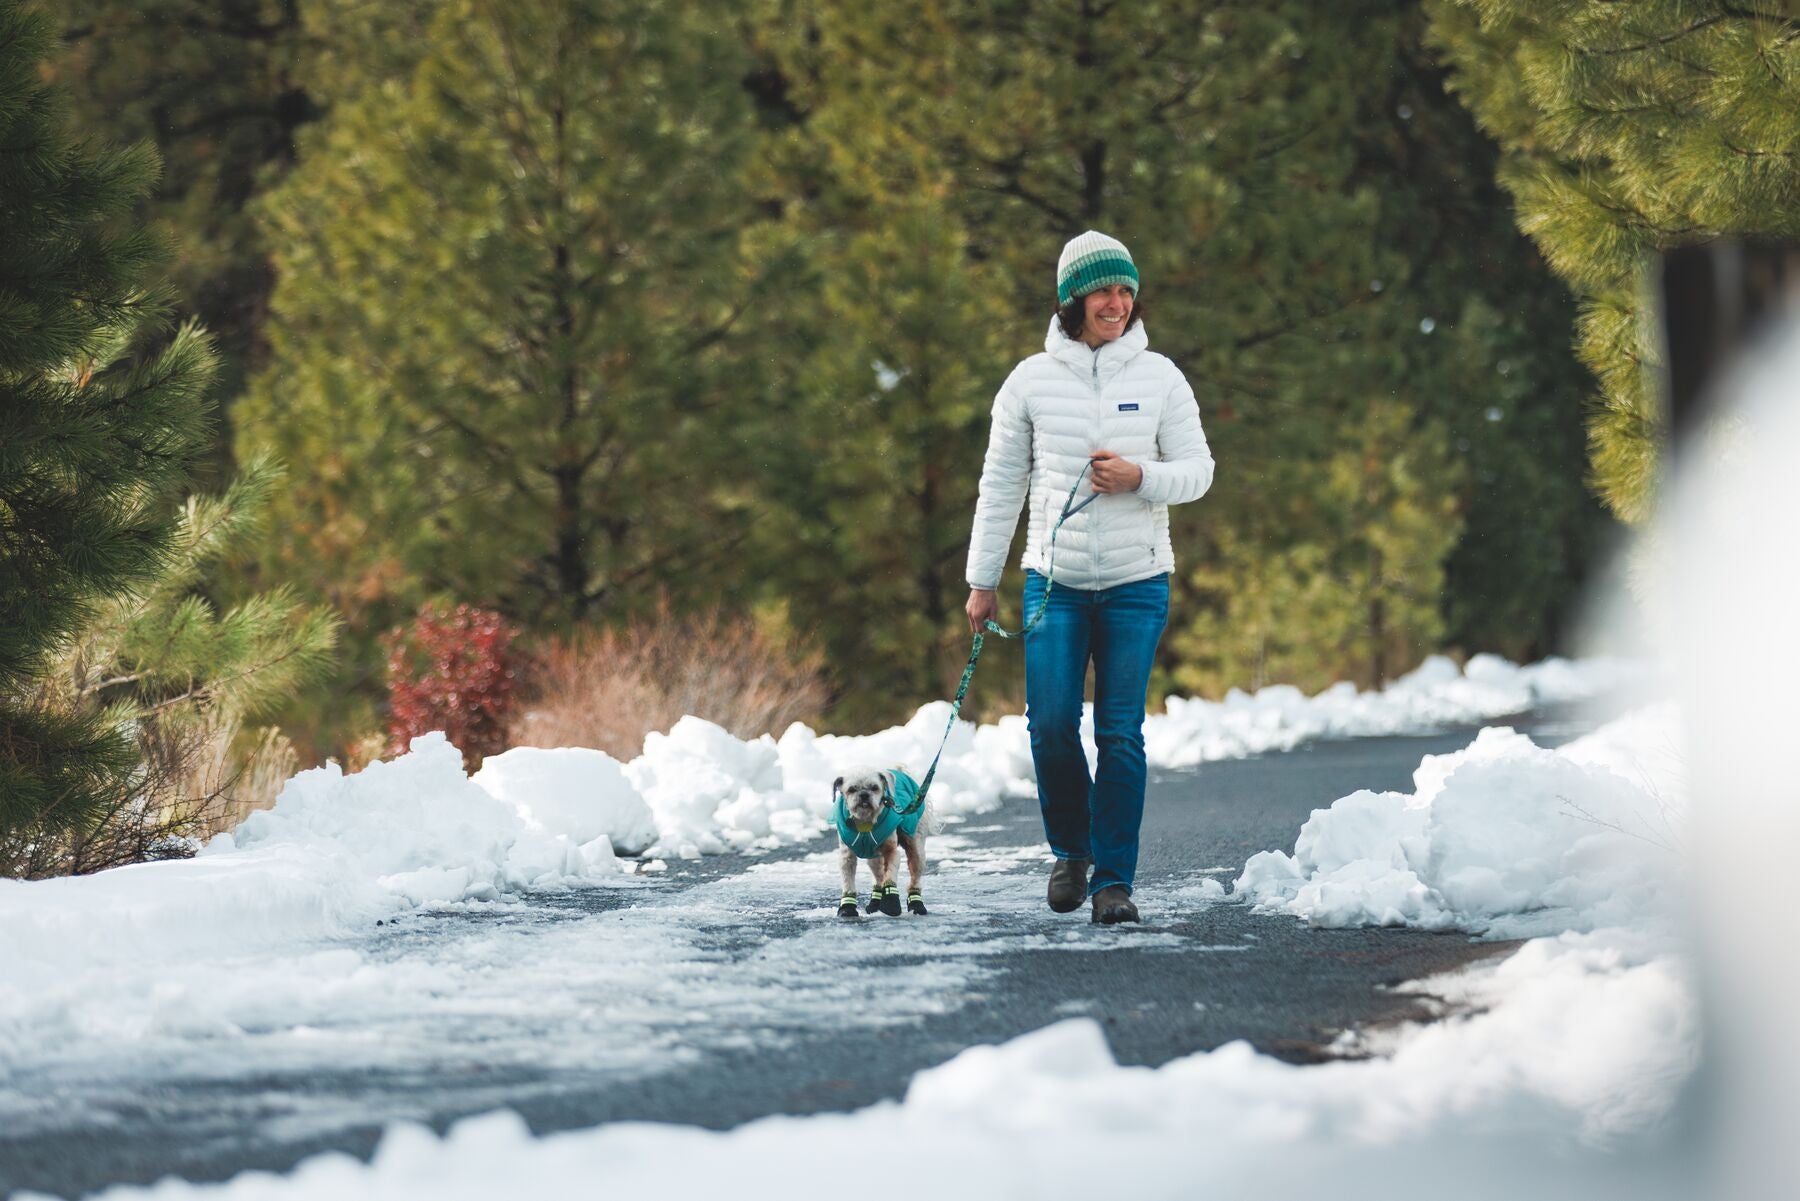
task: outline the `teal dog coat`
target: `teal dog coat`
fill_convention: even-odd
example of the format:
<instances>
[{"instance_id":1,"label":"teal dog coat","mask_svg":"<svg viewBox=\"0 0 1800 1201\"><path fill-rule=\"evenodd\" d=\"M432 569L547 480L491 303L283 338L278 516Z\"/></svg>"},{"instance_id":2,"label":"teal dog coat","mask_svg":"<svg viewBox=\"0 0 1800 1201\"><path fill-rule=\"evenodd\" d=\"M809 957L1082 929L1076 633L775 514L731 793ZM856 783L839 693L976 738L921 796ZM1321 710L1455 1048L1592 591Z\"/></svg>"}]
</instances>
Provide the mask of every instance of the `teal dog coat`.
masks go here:
<instances>
[{"instance_id":1,"label":"teal dog coat","mask_svg":"<svg viewBox=\"0 0 1800 1201\"><path fill-rule=\"evenodd\" d=\"M923 802L917 781L897 768L890 771L895 784L892 794L884 794L873 825L865 828L853 824L844 795L839 791L835 794L834 818L837 831L844 845L860 859L871 859L877 856L882 845L897 832L904 832L909 838L915 834L923 813Z\"/></svg>"}]
</instances>

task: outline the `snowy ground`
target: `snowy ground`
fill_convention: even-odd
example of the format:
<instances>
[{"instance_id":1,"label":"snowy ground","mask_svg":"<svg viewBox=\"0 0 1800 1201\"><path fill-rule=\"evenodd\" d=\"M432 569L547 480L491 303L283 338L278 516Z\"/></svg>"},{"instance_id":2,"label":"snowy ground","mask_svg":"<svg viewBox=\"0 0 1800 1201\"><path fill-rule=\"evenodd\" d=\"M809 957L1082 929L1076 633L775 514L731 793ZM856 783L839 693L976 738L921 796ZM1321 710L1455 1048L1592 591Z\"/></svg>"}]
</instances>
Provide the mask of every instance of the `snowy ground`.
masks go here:
<instances>
[{"instance_id":1,"label":"snowy ground","mask_svg":"<svg viewBox=\"0 0 1800 1201\"><path fill-rule=\"evenodd\" d=\"M287 1140L391 1116L418 1079L492 1076L496 1098L517 1098L567 1075L626 1078L681 1066L714 1051L849 1022L878 1029L956 1007L983 975L973 956L994 951L997 936L1017 946L1049 945L1045 935L1017 935L1006 918L1026 908L1029 897L998 877L1026 850L963 853L954 836L939 841L959 877L954 901L934 902L942 921L846 928L829 903L801 913L810 928L795 938L762 938L771 914L792 912L796 899L830 900L835 864L823 854L765 864L666 896L654 880L620 878L598 886L614 893L596 921L587 907L565 910L518 902L436 907L397 921L381 938L347 938L188 959L175 968L166 960L32 981L28 1006L10 997L0 1119L14 1135L78 1125L121 1107L148 1081L179 1079L190 1089L307 1071L384 1075L397 1082L393 1090L372 1089L361 1115L335 1095L318 1115L301 1110L279 1115L265 1133ZM878 964L885 1001L864 1005L869 978L857 969ZM1059 945L1104 945L1084 926L1058 938ZM726 945L757 947L753 954L726 955Z\"/></svg>"},{"instance_id":2,"label":"snowy ground","mask_svg":"<svg viewBox=\"0 0 1800 1201\"><path fill-rule=\"evenodd\" d=\"M441 740L355 776L303 773L275 808L194 860L0 889L0 942L11 970L0 981L0 1119L14 1130L79 1123L155 1079L211 1080L354 1065L392 1073L494 1072L499 1100L552 1069L653 1071L748 1037L777 1038L825 1020L896 1025L967 1003L999 938L1024 946L1111 946L1086 926L1025 933L1009 911L1037 903L1003 875L1041 848L937 847L959 887L941 922L845 929L821 903L808 928L718 972L717 932L734 927L753 940L770 907L818 888L823 856L771 862L662 901L653 876L630 875L612 846L688 855L725 846L773 846L817 836L833 766L847 760L916 763L929 752L946 714L929 707L910 726L862 740L819 738L804 730L746 744L690 720L625 766L592 752L510 753L470 782ZM657 1181L674 1196L830 1142L895 1138L931 1148L940 1189L1022 1196L1049 1182L1034 1169L995 1178L988 1141L1057 1135L1060 1162L1111 1162L1120 1138L1133 1146L1139 1191L1173 1197L1195 1169L1242 1176L1279 1146L1326 1165L1396 1143L1440 1153L1447 1130L1493 1139L1549 1133L1593 1147L1664 1123L1695 1054L1693 991L1655 895L1678 861L1664 839L1681 790L1668 761L1674 715L1666 706L1554 754L1492 730L1459 755L1423 762L1412 794L1356 794L1314 814L1292 852L1255 856L1237 877L1235 897L1318 924L1378 922L1544 935L1502 966L1430 985L1476 1012L1430 1028L1372 1033L1345 1049L1378 1057L1302 1071L1233 1045L1152 1070L1118 1067L1091 1020L1068 1021L997 1048L977 1048L916 1078L904 1101L845 1116L760 1121L729 1134L624 1126L536 1141L503 1116L461 1124L444 1139L396 1126L372 1166L327 1156L282 1179L243 1177L229 1195L298 1197L335 1192L471 1196L502 1179L531 1179L546 1189L592 1179ZM1339 689L1312 699L1280 689L1214 706L1174 705L1149 730L1155 759L1173 765L1291 746L1309 737L1422 728L1617 684L1618 666L1553 664L1523 669L1486 661L1464 676L1440 661L1373 697ZM942 801L952 815L989 807L1030 768L1019 723L955 732ZM615 895L608 922L562 922L516 900L526 890L572 887ZM1068 1094L1117 1098L1116 1119L1078 1138L1065 1131ZM412 933L436 914L474 912L489 918L409 954ZM893 1004L870 1005L852 966L881 963ZM1225 899L1216 878L1201 878L1163 904L1199 907ZM347 1116L287 1112L292 1135ZM717 1014L756 1012L752 1035ZM767 1195L797 1191L770 1166ZM1131 946L1155 954L1167 938L1148 932ZM398 920L385 940L367 943L367 929ZM372 1101L371 1118L396 1116L388 1098Z\"/></svg>"}]
</instances>

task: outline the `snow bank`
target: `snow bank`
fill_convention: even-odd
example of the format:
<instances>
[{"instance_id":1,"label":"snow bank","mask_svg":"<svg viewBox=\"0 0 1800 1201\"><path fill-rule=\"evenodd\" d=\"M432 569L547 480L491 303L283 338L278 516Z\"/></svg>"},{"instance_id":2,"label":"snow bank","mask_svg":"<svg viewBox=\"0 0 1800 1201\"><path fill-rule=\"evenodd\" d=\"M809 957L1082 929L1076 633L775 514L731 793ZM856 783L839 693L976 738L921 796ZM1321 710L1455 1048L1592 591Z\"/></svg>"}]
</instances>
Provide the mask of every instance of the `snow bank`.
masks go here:
<instances>
[{"instance_id":1,"label":"snow bank","mask_svg":"<svg viewBox=\"0 0 1800 1201\"><path fill-rule=\"evenodd\" d=\"M779 738L738 739L712 722L685 716L667 733L648 734L641 755L623 766L597 750L519 748L488 758L472 780L464 775L457 752L437 734L415 741L409 754L347 777L334 765L296 775L271 810L251 816L233 838L216 840L207 853L276 845L317 847L359 877L416 903L485 899L530 888L552 887L612 873L614 851L689 858L731 850L768 849L819 839L828 829L833 780L855 765L900 766L922 776L950 720L949 702L927 703L904 725L866 736L821 735L796 722ZM1233 694L1218 703L1170 698L1167 713L1146 720L1149 761L1164 768L1287 748L1313 738L1421 731L1614 690L1633 676L1629 667L1610 660L1553 660L1522 668L1491 656L1476 656L1463 671L1438 656L1380 692L1360 693L1343 683L1311 699L1286 686ZM1033 773L1025 719L1015 716L979 728L960 720L951 732L931 795L940 814L968 814L995 807L1006 793L1031 790Z\"/></svg>"},{"instance_id":2,"label":"snow bank","mask_svg":"<svg viewBox=\"0 0 1800 1201\"><path fill-rule=\"evenodd\" d=\"M924 705L908 723L866 736L820 735L801 723L793 723L778 741L766 735L745 742L717 725L691 716L683 717L667 734L649 733L642 754L623 769L654 812L659 838L650 853L688 858L730 850L768 849L817 839L828 830L834 780L856 765L900 766L922 777L950 720L951 704L940 701ZM1031 785L1030 757L1022 719L1007 718L996 728L959 721L951 732L930 794L939 813L972 813L994 807L1008 790Z\"/></svg>"},{"instance_id":3,"label":"snow bank","mask_svg":"<svg viewBox=\"0 0 1800 1201\"><path fill-rule=\"evenodd\" d=\"M51 984L60 982L80 964L104 966L130 962L171 963L226 949L245 951L290 945L332 935L408 906L409 901L338 865L318 849L288 845L232 854L127 866L89 876L33 881L0 880L0 1030L24 1008L35 1010Z\"/></svg>"},{"instance_id":4,"label":"snow bank","mask_svg":"<svg viewBox=\"0 0 1800 1201\"><path fill-rule=\"evenodd\" d=\"M833 779L853 764L900 765L922 774L949 720L949 704L927 704L905 725L860 737L820 735L796 723L779 739L739 740L714 724L687 716L667 734L650 734L641 755L624 766L593 750L520 748L489 759L472 780L441 734L416 738L407 754L346 776L335 764L300 773L288 782L275 805L210 843L194 861L148 864L70 881L0 882L0 928L10 969L0 981L0 1013L42 1008L22 999L30 981L62 966L223 953L325 940L404 910L618 878L615 850L682 856L801 843L826 835ZM1548 661L1525 669L1480 656L1463 672L1436 658L1382 692L1359 694L1344 684L1309 699L1286 687L1232 695L1221 703L1173 700L1146 727L1153 763L1170 766L1291 746L1308 738L1421 729L1617 688L1630 673L1617 663ZM1299 848L1326 858L1258 868L1259 898L1317 916L1340 910L1343 919L1453 924L1555 883L1560 867L1486 878L1478 850L1457 852L1454 833L1422 831L1431 808L1416 798L1359 801L1369 853L1343 847L1353 804ZM952 731L932 794L940 813L971 813L995 806L1006 792L1031 788L1032 768L1024 719L1010 716L983 728L959 721ZM1566 907L1586 904L1573 885L1548 903ZM1367 875L1361 909L1341 893ZM1462 800L1438 806L1440 825ZM1572 751L1564 751L1566 773L1579 770ZM1392 894L1377 905L1376 886Z\"/></svg>"},{"instance_id":5,"label":"snow bank","mask_svg":"<svg viewBox=\"0 0 1800 1201\"><path fill-rule=\"evenodd\" d=\"M948 701L924 705L908 723L869 736L823 736L796 722L780 737L741 741L710 722L686 716L667 734L652 733L624 773L650 804L660 834L652 853L679 857L795 844L822 836L828 828L832 781L854 765L900 766L922 777L951 717ZM1175 768L1281 750L1315 739L1424 732L1613 692L1641 680L1642 670L1618 659L1550 660L1522 668L1492 655L1477 655L1462 669L1438 655L1381 691L1360 693L1344 682L1310 698L1290 686L1270 686L1250 695L1234 689L1221 703L1169 697L1165 712L1147 717L1146 757L1154 767ZM970 814L994 808L1007 793L1030 792L1035 778L1024 717L1008 716L981 728L960 720L952 731L931 794L940 814ZM1084 718L1084 735L1092 755L1091 706Z\"/></svg>"},{"instance_id":6,"label":"snow bank","mask_svg":"<svg viewBox=\"0 0 1800 1201\"><path fill-rule=\"evenodd\" d=\"M589 816L581 813L562 790L572 778L592 778L592 760L541 755L502 763L493 778L504 789L521 780L545 784L537 810L502 799L465 776L461 755L439 732L413 739L408 754L346 776L335 763L295 775L284 788L273 808L250 815L234 832L209 842L202 855L231 854L240 850L279 846L303 847L329 856L350 879L367 880L415 905L466 900L491 900L505 893L557 886L619 871L607 827L613 809L629 812L629 796L615 794Z\"/></svg>"},{"instance_id":7,"label":"snow bank","mask_svg":"<svg viewBox=\"0 0 1800 1201\"><path fill-rule=\"evenodd\" d=\"M341 999L367 986L367 964L338 942L408 910L622 877L611 836L642 846L656 831L648 807L625 780L619 766L595 752L510 753L490 761L486 782L498 791L526 790L531 802L510 803L465 776L459 752L438 733L414 739L409 753L346 777L335 765L300 773L286 784L273 809L251 815L234 834L216 837L193 859L141 864L77 878L0 884L0 1070L31 1060L42 1045L71 1048L211 1033L237 1038L283 1004L276 991L328 993ZM256 955L282 957L286 968L276 989L242 966Z\"/></svg>"},{"instance_id":8,"label":"snow bank","mask_svg":"<svg viewBox=\"0 0 1800 1201\"><path fill-rule=\"evenodd\" d=\"M712 722L684 715L667 734L652 732L646 738L642 754L625 768L627 776L649 801L660 836L654 852L689 858L757 844L770 845L798 841L816 831L816 823L805 798L786 787L777 744L765 734L752 741L740 740Z\"/></svg>"},{"instance_id":9,"label":"snow bank","mask_svg":"<svg viewBox=\"0 0 1800 1201\"><path fill-rule=\"evenodd\" d=\"M159 962L309 943L368 926L384 916L430 904L488 900L507 894L614 877L620 873L608 830L629 832L640 844L655 833L642 799L621 791L595 813L583 813L552 787L533 795L534 809L500 799L465 776L459 752L437 733L414 739L409 753L347 777L335 764L301 773L289 780L272 809L251 815L234 833L216 837L192 860L139 864L84 877L29 882L0 881L0 949L8 970L0 974L0 1015L38 1010L49 978L128 961ZM544 772L524 771L509 756L491 781L561 781L595 769L584 751Z\"/></svg>"},{"instance_id":10,"label":"snow bank","mask_svg":"<svg viewBox=\"0 0 1800 1201\"><path fill-rule=\"evenodd\" d=\"M1675 823L1680 791L1675 708L1667 704L1636 713L1560 750L1545 750L1507 727L1484 728L1470 746L1451 754L1425 757L1415 772L1413 794L1359 791L1315 812L1301 829L1292 854L1272 850L1250 858L1234 889L1263 910L1285 912L1322 926L1407 925L1435 929L1456 928L1509 939L1633 924L1662 911L1677 864Z\"/></svg>"},{"instance_id":11,"label":"snow bank","mask_svg":"<svg viewBox=\"0 0 1800 1201\"><path fill-rule=\"evenodd\" d=\"M1291 686L1274 685L1249 694L1233 688L1221 702L1170 697L1164 715L1150 717L1146 725L1146 749L1151 764L1168 769L1286 749L1317 739L1422 733L1522 713L1541 705L1577 701L1623 689L1641 681L1643 669L1621 660L1600 658L1577 661L1553 658L1522 668L1494 655L1473 656L1462 670L1444 656L1429 656L1418 668L1378 691L1360 692L1344 681L1310 698Z\"/></svg>"},{"instance_id":12,"label":"snow bank","mask_svg":"<svg viewBox=\"0 0 1800 1201\"><path fill-rule=\"evenodd\" d=\"M549 858L548 848L520 839L521 821L462 775L459 753L438 734L418 739L409 754L346 778L335 765L300 773L286 784L274 809L254 814L233 833L214 838L195 859L131 865L90 876L30 882L0 881L0 923L8 965L0 990L26 992L35 974L67 971L71 965L166 960L310 942L429 901L496 895L504 883L532 874L527 860ZM596 864L611 858L593 847ZM0 1014L13 1011L0 999Z\"/></svg>"},{"instance_id":13,"label":"snow bank","mask_svg":"<svg viewBox=\"0 0 1800 1201\"><path fill-rule=\"evenodd\" d=\"M584 748L543 749L521 746L486 759L471 781L497 799L514 807L530 827L584 846L604 835L618 852L636 855L658 840L658 819L620 763L599 750Z\"/></svg>"}]
</instances>

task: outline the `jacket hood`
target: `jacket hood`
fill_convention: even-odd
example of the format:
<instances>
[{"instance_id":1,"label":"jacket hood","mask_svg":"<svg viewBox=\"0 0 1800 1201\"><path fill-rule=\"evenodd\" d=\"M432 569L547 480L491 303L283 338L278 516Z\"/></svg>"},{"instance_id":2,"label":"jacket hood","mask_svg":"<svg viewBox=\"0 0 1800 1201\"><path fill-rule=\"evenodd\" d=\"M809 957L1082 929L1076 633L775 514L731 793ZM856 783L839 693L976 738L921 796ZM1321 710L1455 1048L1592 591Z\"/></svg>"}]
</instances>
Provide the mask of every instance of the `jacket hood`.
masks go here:
<instances>
[{"instance_id":1,"label":"jacket hood","mask_svg":"<svg viewBox=\"0 0 1800 1201\"><path fill-rule=\"evenodd\" d=\"M1086 378L1089 373L1096 371L1104 378L1108 378L1121 367L1148 348L1148 337L1142 319L1136 322L1118 338L1103 344L1099 349L1096 363L1096 352L1078 339L1071 339L1064 332L1059 318L1053 314L1045 337L1045 351Z\"/></svg>"}]
</instances>

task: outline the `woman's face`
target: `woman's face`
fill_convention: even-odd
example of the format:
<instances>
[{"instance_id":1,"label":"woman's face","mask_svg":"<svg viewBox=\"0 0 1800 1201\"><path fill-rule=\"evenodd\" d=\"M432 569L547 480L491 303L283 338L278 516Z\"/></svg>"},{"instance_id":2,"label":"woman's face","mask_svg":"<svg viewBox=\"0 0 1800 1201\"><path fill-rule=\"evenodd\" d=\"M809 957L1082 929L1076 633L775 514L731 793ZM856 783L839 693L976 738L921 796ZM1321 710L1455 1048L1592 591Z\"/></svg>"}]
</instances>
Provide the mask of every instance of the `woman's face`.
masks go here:
<instances>
[{"instance_id":1,"label":"woman's face","mask_svg":"<svg viewBox=\"0 0 1800 1201\"><path fill-rule=\"evenodd\" d=\"M1087 293L1083 298L1085 309L1083 332L1084 340L1095 346L1118 338L1126 330L1133 303L1133 293L1131 287L1121 284L1111 284Z\"/></svg>"}]
</instances>

